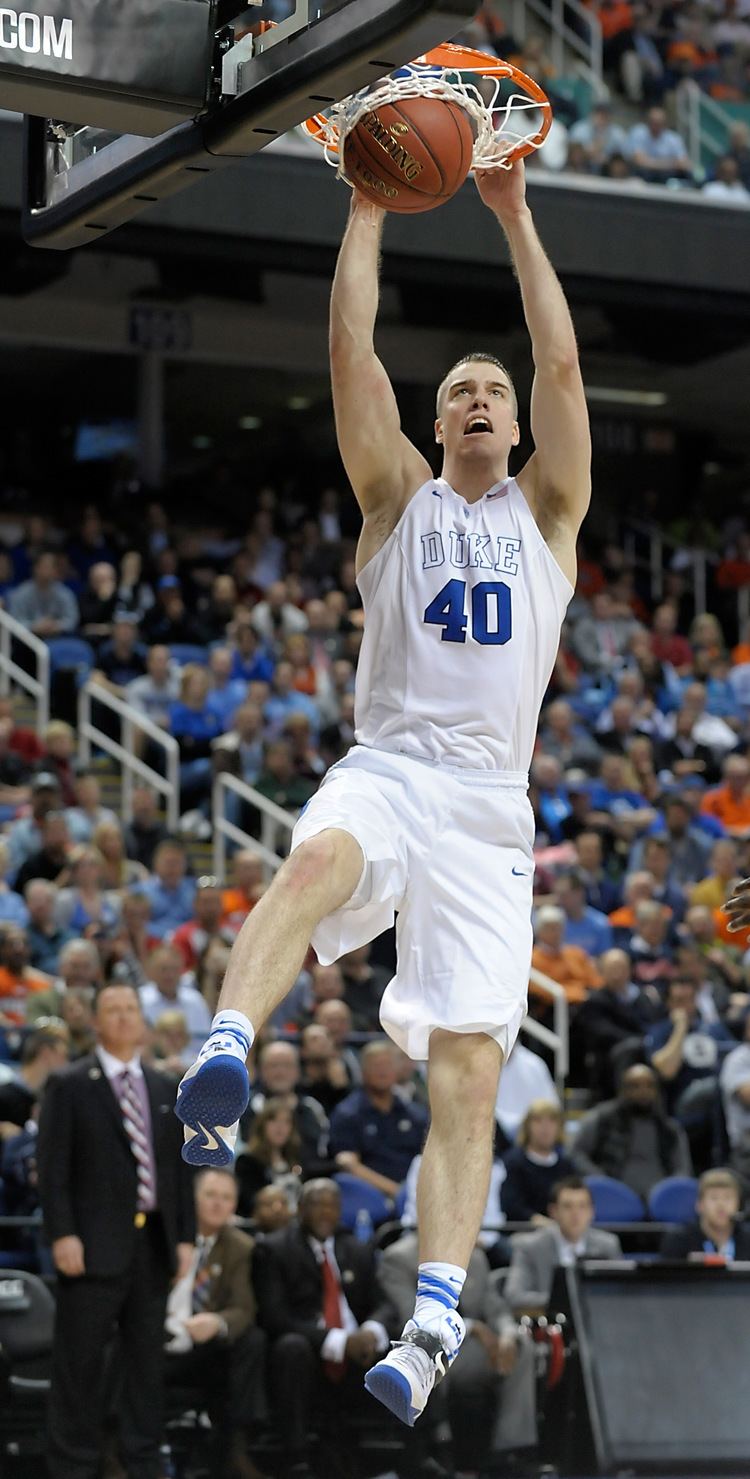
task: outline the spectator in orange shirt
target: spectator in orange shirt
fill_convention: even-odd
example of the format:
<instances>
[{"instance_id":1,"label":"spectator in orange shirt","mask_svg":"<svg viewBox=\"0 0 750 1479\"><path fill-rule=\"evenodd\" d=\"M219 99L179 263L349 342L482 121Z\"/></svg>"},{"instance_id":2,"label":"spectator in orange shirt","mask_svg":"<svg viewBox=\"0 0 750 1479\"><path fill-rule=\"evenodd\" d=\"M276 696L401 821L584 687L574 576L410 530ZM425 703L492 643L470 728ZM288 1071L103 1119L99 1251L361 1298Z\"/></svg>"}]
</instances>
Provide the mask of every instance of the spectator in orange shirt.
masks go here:
<instances>
[{"instance_id":1,"label":"spectator in orange shirt","mask_svg":"<svg viewBox=\"0 0 750 1479\"><path fill-rule=\"evenodd\" d=\"M223 891L221 924L235 931L239 930L246 917L261 897L264 887L262 857L252 849L245 849L237 852L233 859L233 886Z\"/></svg>"},{"instance_id":2,"label":"spectator in orange shirt","mask_svg":"<svg viewBox=\"0 0 750 1479\"><path fill-rule=\"evenodd\" d=\"M640 903L654 899L657 885L655 876L648 870L636 870L626 875L623 886L624 902L619 908L611 912L608 917L615 933L616 945L626 948L629 942L629 938L636 926L636 909ZM666 909L666 913L671 915L671 910Z\"/></svg>"},{"instance_id":3,"label":"spectator in orange shirt","mask_svg":"<svg viewBox=\"0 0 750 1479\"><path fill-rule=\"evenodd\" d=\"M532 966L564 987L569 1006L575 1006L586 1000L590 990L599 988L603 983L603 979L590 955L581 947L562 944L566 917L563 910L555 906L543 906L537 913L535 933L536 941L532 955ZM531 981L529 989L532 996L542 1001L550 1000Z\"/></svg>"},{"instance_id":4,"label":"spectator in orange shirt","mask_svg":"<svg viewBox=\"0 0 750 1479\"><path fill-rule=\"evenodd\" d=\"M0 1015L6 1023L23 1024L26 1017L26 1002L29 995L49 990L52 983L50 977L28 966L28 947L25 932L19 925L5 924L0 927Z\"/></svg>"},{"instance_id":5,"label":"spectator in orange shirt","mask_svg":"<svg viewBox=\"0 0 750 1479\"><path fill-rule=\"evenodd\" d=\"M708 791L701 802L701 811L719 820L730 834L738 836L750 836L750 762L741 754L729 754L722 765L723 785Z\"/></svg>"}]
</instances>

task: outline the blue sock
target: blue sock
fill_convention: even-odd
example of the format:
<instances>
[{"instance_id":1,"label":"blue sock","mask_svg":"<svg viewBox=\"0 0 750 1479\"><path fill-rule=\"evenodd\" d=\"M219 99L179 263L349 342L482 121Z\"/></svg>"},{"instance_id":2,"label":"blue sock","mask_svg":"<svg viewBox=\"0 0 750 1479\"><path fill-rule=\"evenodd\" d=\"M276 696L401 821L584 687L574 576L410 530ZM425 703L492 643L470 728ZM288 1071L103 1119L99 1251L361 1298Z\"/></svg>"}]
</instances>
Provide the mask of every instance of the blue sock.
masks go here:
<instances>
[{"instance_id":1,"label":"blue sock","mask_svg":"<svg viewBox=\"0 0 750 1479\"><path fill-rule=\"evenodd\" d=\"M211 1034L217 1033L228 1034L235 1040L237 1045L236 1050L238 1057L246 1058L252 1045L255 1035L252 1025L249 1020L243 1013L232 1010L219 1011L214 1017L211 1026Z\"/></svg>"},{"instance_id":2,"label":"blue sock","mask_svg":"<svg viewBox=\"0 0 750 1479\"><path fill-rule=\"evenodd\" d=\"M419 1265L416 1304L413 1318L418 1326L422 1327L434 1320L442 1318L448 1312L457 1308L466 1278L466 1271L458 1266L440 1262L426 1262Z\"/></svg>"}]
</instances>

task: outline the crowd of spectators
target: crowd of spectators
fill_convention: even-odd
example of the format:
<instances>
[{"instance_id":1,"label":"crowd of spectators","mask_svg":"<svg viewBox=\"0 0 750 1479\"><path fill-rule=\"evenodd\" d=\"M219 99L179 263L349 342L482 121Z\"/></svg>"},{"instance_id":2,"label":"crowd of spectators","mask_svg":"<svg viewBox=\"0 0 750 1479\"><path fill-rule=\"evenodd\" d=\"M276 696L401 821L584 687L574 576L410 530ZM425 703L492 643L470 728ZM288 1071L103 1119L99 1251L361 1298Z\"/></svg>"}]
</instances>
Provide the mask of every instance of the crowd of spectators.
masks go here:
<instances>
[{"instance_id":1,"label":"crowd of spectators","mask_svg":"<svg viewBox=\"0 0 750 1479\"><path fill-rule=\"evenodd\" d=\"M521 45L508 31L492 3L485 3L464 35L469 43L513 62L545 88L552 104L553 126L543 150L527 159L527 165L612 180L621 185L637 182L699 187L707 198L741 206L750 206L750 10L745 0L645 0L590 0L586 7L596 16L602 35L605 95L586 106L553 67L543 36L529 33ZM747 105L747 117L728 115L724 150L713 158L709 169L692 159L678 123L678 98L689 81L717 104ZM566 8L566 23L571 30L588 41L589 27L579 13Z\"/></svg>"},{"instance_id":2,"label":"crowd of spectators","mask_svg":"<svg viewBox=\"0 0 750 1479\"><path fill-rule=\"evenodd\" d=\"M691 615L686 583L668 578L670 597L657 603L616 549L580 550L580 574L541 719L529 788L537 826L533 966L564 989L570 1012L570 1079L583 1112L573 1121L560 1103L545 1055L519 1043L504 1074L497 1110L497 1155L477 1265L473 1377L445 1397L460 1473L479 1473L489 1445L509 1451L535 1441L517 1313L540 1304L539 1287L566 1249L586 1248L593 1208L585 1176L604 1175L624 1183L646 1207L655 1184L672 1175L714 1175L739 1208L750 1177L750 931L730 934L722 907L737 877L750 873L750 650L731 624L731 594L747 572L744 532L734 529L711 590L719 615ZM353 689L363 621L347 512L329 490L316 518L281 508L267 489L245 537L188 534L152 507L140 539L126 545L92 508L71 537L37 517L8 549L3 603L51 646L72 636L89 644L91 672L179 741L185 826L169 834L155 792L137 785L128 823L102 801L99 763L79 769L73 725L56 716L40 737L20 722L14 697L0 699L0 1135L4 1212L32 1217L38 1208L37 1123L47 1084L66 1062L83 1063L98 1046L97 993L107 982L138 993L144 1062L175 1085L208 1031L232 941L266 888L255 808L239 802L232 818L248 831L248 846L230 853L229 877L194 876L191 834L207 832L211 776L224 766L294 814L353 740ZM300 1329L292 1308L299 1286L286 1290L288 1325L261 1292L285 1279L286 1241L331 1212L329 1178L342 1175L413 1219L413 1186L429 1116L424 1074L381 1036L377 1009L393 963L387 938L324 968L310 955L288 998L262 1033L253 1056L251 1097L229 1195L210 1189L215 1205L253 1221L264 1274L257 1315L272 1347ZM309 1420L309 1353L288 1339L271 1359L272 1391L287 1393L290 1472L306 1473L296 1445ZM383 1325L374 1286L351 1314L351 1363L365 1366L397 1323L392 1311ZM511 1261L510 1293L493 1304L486 1270ZM405 1233L384 1267L400 1278L417 1256ZM530 989L530 1014L551 1027L550 999L536 979ZM17 1232L14 1252L46 1265L35 1234ZM430 1473L425 1452L414 1452L411 1473ZM179 1341L172 1355L191 1349L189 1316ZM599 1257L616 1252L599 1234L591 1245ZM506 1222L536 1229L507 1238ZM322 1365L339 1357L316 1345Z\"/></svg>"}]
</instances>

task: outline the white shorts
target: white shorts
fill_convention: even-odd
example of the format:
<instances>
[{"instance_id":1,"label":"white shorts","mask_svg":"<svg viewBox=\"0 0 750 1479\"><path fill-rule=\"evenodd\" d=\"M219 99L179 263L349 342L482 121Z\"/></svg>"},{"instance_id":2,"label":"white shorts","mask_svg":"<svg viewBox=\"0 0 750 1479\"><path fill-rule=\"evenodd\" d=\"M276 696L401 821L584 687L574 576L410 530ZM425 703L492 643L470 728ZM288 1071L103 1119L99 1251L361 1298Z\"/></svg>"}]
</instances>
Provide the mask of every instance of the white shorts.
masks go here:
<instances>
[{"instance_id":1,"label":"white shorts","mask_svg":"<svg viewBox=\"0 0 750 1479\"><path fill-rule=\"evenodd\" d=\"M525 1014L532 946L533 815L523 773L472 771L426 762L410 756L356 746L332 768L294 826L292 849L329 827L344 830L358 841L366 863L352 899L320 922L311 939L319 960L326 965L376 937L397 920L397 973L383 995L380 1012L383 1029L413 1060L427 1059L430 1033L437 1027L456 1032L484 1032L498 1040L506 1060Z\"/></svg>"}]
</instances>

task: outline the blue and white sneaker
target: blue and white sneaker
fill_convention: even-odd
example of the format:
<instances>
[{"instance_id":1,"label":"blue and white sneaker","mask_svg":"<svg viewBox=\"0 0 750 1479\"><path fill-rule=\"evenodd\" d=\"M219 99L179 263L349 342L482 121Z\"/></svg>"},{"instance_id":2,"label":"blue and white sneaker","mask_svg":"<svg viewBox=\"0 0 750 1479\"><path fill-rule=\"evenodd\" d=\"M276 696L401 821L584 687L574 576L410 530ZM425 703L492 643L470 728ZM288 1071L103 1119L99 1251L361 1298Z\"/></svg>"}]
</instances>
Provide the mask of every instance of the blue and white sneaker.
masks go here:
<instances>
[{"instance_id":1,"label":"blue and white sneaker","mask_svg":"<svg viewBox=\"0 0 750 1479\"><path fill-rule=\"evenodd\" d=\"M244 1044L230 1029L212 1032L202 1048L196 1061L187 1071L178 1088L175 1112L185 1126L182 1156L189 1165L223 1167L233 1164L234 1150L240 1118L248 1104L250 1088L245 1059L247 1051Z\"/></svg>"},{"instance_id":2,"label":"blue and white sneaker","mask_svg":"<svg viewBox=\"0 0 750 1479\"><path fill-rule=\"evenodd\" d=\"M434 1388L442 1379L458 1353L465 1334L465 1324L457 1312L452 1312L430 1329L416 1327L413 1321L408 1322L401 1339L393 1344L388 1354L368 1371L365 1377L365 1389L405 1424L412 1427L423 1411Z\"/></svg>"}]
</instances>

